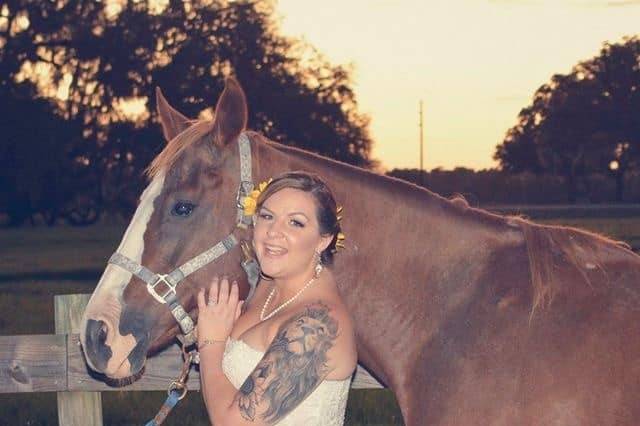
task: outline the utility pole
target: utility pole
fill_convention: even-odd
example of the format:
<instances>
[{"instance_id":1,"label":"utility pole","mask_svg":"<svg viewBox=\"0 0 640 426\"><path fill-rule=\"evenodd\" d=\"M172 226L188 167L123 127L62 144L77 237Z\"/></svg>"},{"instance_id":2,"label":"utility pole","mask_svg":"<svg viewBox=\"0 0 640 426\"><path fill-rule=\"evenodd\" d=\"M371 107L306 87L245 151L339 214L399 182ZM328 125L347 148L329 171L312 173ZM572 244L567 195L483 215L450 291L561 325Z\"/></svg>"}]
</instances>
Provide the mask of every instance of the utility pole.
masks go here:
<instances>
[{"instance_id":1,"label":"utility pole","mask_svg":"<svg viewBox=\"0 0 640 426\"><path fill-rule=\"evenodd\" d=\"M423 102L421 99L419 102L419 125L420 157L420 185L424 187L424 176L423 155L423 142L424 144L423 137Z\"/></svg>"}]
</instances>

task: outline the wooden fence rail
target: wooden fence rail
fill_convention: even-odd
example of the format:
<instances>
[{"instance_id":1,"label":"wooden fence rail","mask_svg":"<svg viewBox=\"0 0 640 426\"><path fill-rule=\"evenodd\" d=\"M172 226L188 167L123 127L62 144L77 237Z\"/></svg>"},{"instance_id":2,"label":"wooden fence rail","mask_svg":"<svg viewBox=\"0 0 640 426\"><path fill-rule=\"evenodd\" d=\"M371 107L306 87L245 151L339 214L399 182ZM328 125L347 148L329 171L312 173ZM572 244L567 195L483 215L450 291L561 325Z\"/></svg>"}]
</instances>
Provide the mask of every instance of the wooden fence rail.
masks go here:
<instances>
[{"instance_id":1,"label":"wooden fence rail","mask_svg":"<svg viewBox=\"0 0 640 426\"><path fill-rule=\"evenodd\" d=\"M168 348L147 361L144 375L137 381L125 387L116 388L109 386L91 374L84 361L80 348L78 331L81 317L90 295L64 295L54 297L55 309L56 335L48 335L0 336L0 393L45 392L58 392L58 416L60 425L102 425L102 413L100 391L143 391L166 390L168 386L179 374L182 364L181 352L177 344ZM352 388L382 388L382 385L359 365L352 383ZM190 390L199 390L199 372L192 368L187 384Z\"/></svg>"}]
</instances>

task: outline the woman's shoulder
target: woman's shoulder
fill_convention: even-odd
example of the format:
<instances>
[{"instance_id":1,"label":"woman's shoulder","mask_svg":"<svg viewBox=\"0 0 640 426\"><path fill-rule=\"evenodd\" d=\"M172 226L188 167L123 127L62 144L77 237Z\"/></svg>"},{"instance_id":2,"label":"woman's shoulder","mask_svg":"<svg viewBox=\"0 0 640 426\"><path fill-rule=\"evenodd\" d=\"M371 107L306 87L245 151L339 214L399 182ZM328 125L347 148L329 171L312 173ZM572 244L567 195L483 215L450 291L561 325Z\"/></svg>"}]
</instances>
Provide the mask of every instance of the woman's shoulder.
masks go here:
<instances>
[{"instance_id":1,"label":"woman's shoulder","mask_svg":"<svg viewBox=\"0 0 640 426\"><path fill-rule=\"evenodd\" d=\"M290 342L300 341L300 348L314 348L318 353L314 354L323 357L328 368L327 380L337 380L349 377L354 370L357 362L354 327L350 316L342 301L329 298L320 298L307 301L296 309L281 325L279 335L286 335Z\"/></svg>"},{"instance_id":2,"label":"woman's shoulder","mask_svg":"<svg viewBox=\"0 0 640 426\"><path fill-rule=\"evenodd\" d=\"M317 324L326 326L325 330L329 330L336 329L336 333L343 337L349 336L342 336L345 332L352 333L353 327L353 322L347 308L339 294L330 292L318 292L310 295L297 306L288 313L287 319L282 322L283 325L292 321L304 319L313 320Z\"/></svg>"},{"instance_id":3,"label":"woman's shoulder","mask_svg":"<svg viewBox=\"0 0 640 426\"><path fill-rule=\"evenodd\" d=\"M343 304L336 300L320 298L314 298L306 301L290 312L287 319L282 322L283 326L287 324L298 322L310 322L317 325L318 327L323 326L322 330L333 330L337 333L353 328L351 317Z\"/></svg>"}]
</instances>

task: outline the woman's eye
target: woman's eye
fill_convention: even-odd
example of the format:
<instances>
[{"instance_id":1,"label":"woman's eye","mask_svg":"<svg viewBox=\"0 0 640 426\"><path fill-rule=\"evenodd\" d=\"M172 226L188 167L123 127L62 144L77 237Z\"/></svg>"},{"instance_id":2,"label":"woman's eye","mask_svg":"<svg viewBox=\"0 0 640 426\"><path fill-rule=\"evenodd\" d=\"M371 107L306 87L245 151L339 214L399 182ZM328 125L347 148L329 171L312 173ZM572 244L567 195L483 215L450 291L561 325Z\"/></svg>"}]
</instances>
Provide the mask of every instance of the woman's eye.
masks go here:
<instances>
[{"instance_id":1,"label":"woman's eye","mask_svg":"<svg viewBox=\"0 0 640 426\"><path fill-rule=\"evenodd\" d=\"M304 224L298 220L292 219L291 222L292 225L298 227L304 227Z\"/></svg>"},{"instance_id":2,"label":"woman's eye","mask_svg":"<svg viewBox=\"0 0 640 426\"><path fill-rule=\"evenodd\" d=\"M186 217L190 215L196 206L192 203L184 201L178 201L173 207L171 213L173 216Z\"/></svg>"},{"instance_id":3,"label":"woman's eye","mask_svg":"<svg viewBox=\"0 0 640 426\"><path fill-rule=\"evenodd\" d=\"M273 217L269 214L265 213L261 213L260 215L259 213L259 218L261 219L268 220L272 218Z\"/></svg>"}]
</instances>

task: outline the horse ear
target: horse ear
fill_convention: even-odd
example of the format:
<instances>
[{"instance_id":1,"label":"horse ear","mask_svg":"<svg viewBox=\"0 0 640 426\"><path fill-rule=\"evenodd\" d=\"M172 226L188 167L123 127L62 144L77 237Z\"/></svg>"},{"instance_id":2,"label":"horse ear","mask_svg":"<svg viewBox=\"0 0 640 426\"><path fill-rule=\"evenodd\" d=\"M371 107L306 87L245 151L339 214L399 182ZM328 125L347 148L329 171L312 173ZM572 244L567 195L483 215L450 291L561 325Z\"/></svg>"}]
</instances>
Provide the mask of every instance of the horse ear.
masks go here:
<instances>
[{"instance_id":1,"label":"horse ear","mask_svg":"<svg viewBox=\"0 0 640 426\"><path fill-rule=\"evenodd\" d=\"M190 126L190 120L171 106L167 101L163 95L160 88L156 86L156 105L163 131L163 134L167 142L171 140L180 133Z\"/></svg>"},{"instance_id":2,"label":"horse ear","mask_svg":"<svg viewBox=\"0 0 640 426\"><path fill-rule=\"evenodd\" d=\"M235 140L240 133L245 129L247 123L248 115L245 95L243 90L237 80L232 77L228 77L225 82L225 87L216 106L214 122L214 141L217 145L224 146Z\"/></svg>"}]
</instances>

